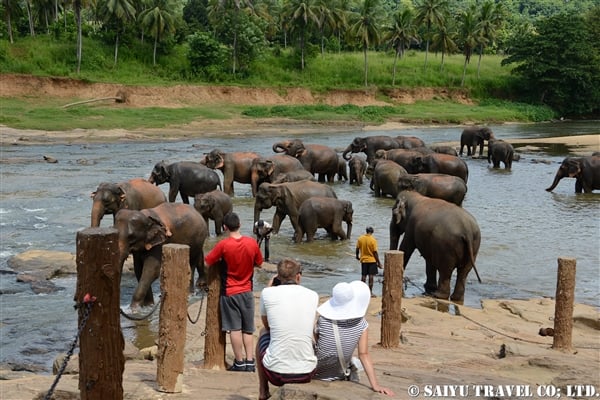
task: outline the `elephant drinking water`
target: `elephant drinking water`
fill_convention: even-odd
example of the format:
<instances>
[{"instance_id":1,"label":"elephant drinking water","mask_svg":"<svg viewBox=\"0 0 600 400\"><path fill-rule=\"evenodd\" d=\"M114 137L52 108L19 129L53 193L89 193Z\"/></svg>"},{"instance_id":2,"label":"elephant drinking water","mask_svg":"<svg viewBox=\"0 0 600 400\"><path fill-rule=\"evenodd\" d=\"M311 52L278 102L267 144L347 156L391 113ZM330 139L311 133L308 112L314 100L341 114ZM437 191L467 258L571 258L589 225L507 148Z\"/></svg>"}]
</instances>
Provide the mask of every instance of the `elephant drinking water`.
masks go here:
<instances>
[{"instance_id":1,"label":"elephant drinking water","mask_svg":"<svg viewBox=\"0 0 600 400\"><path fill-rule=\"evenodd\" d=\"M600 189L600 155L594 155L586 157L566 157L562 162L556 174L552 185L545 190L550 191L555 189L561 179L567 177L576 178L575 187L575 193L590 193L594 190Z\"/></svg>"}]
</instances>

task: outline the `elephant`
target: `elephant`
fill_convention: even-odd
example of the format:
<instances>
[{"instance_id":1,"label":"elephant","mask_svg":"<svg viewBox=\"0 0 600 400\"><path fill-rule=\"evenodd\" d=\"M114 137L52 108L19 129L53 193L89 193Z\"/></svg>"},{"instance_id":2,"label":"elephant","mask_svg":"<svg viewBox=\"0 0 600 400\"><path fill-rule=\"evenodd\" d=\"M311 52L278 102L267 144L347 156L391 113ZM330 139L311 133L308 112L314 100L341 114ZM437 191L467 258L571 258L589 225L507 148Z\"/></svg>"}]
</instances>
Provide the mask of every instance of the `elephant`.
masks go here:
<instances>
[{"instance_id":1,"label":"elephant","mask_svg":"<svg viewBox=\"0 0 600 400\"><path fill-rule=\"evenodd\" d=\"M600 154L584 157L566 157L562 162L556 174L552 185L545 190L551 192L557 185L561 179L567 177L576 178L575 189L575 193L590 193L594 190L600 189Z\"/></svg>"},{"instance_id":2,"label":"elephant","mask_svg":"<svg viewBox=\"0 0 600 400\"><path fill-rule=\"evenodd\" d=\"M493 168L500 168L500 162L504 163L505 169L511 169L514 156L514 150L513 146L509 143L502 140L489 139L488 144L488 157L487 155L488 165L491 161L493 164Z\"/></svg>"},{"instance_id":3,"label":"elephant","mask_svg":"<svg viewBox=\"0 0 600 400\"><path fill-rule=\"evenodd\" d=\"M367 155L367 163L370 163L375 157L375 152L380 149L386 150L399 148L400 144L393 137L383 135L375 136L362 138L357 136L348 147L343 152L342 156L345 160L349 160L348 153L357 153L362 152Z\"/></svg>"},{"instance_id":4,"label":"elephant","mask_svg":"<svg viewBox=\"0 0 600 400\"><path fill-rule=\"evenodd\" d=\"M394 198L398 195L398 182L399 178L407 174L406 169L393 161L389 160L380 159L376 161L370 184L370 189L374 191L375 196L378 197L389 195Z\"/></svg>"},{"instance_id":5,"label":"elephant","mask_svg":"<svg viewBox=\"0 0 600 400\"><path fill-rule=\"evenodd\" d=\"M457 156L459 155L455 148L451 146L441 145L433 145L428 147L436 153L437 153L453 155L453 156Z\"/></svg>"},{"instance_id":6,"label":"elephant","mask_svg":"<svg viewBox=\"0 0 600 400\"><path fill-rule=\"evenodd\" d=\"M254 214L254 224L260 219L260 212L265 209L275 206L276 210L272 223L273 233L277 234L284 219L288 214L295 232L298 228L298 222L299 210L302 203L309 198L314 197L325 197L338 198L331 186L322 183L309 181L299 181L278 184L262 183L259 188L255 199Z\"/></svg>"},{"instance_id":7,"label":"elephant","mask_svg":"<svg viewBox=\"0 0 600 400\"><path fill-rule=\"evenodd\" d=\"M358 185L363 185L363 178L366 172L367 168L367 163L364 158L357 155L353 155L348 161L349 173L349 183L351 184L355 183Z\"/></svg>"},{"instance_id":8,"label":"elephant","mask_svg":"<svg viewBox=\"0 0 600 400\"><path fill-rule=\"evenodd\" d=\"M308 242L313 241L316 232L318 228L325 228L333 240L339 239L344 240L350 239L352 228L353 209L350 201L326 197L311 197L302 203L299 210L298 227L295 233L295 242L301 242L305 233ZM347 228L346 233L342 228L342 221L346 222Z\"/></svg>"},{"instance_id":9,"label":"elephant","mask_svg":"<svg viewBox=\"0 0 600 400\"><path fill-rule=\"evenodd\" d=\"M314 175L308 171L303 169L292 171L289 172L281 173L274 177L273 178L271 183L278 183L291 182L305 180L316 181Z\"/></svg>"},{"instance_id":10,"label":"elephant","mask_svg":"<svg viewBox=\"0 0 600 400\"><path fill-rule=\"evenodd\" d=\"M338 181L348 181L348 166L346 161L343 157L339 156L338 157L338 166L337 177Z\"/></svg>"},{"instance_id":11,"label":"elephant","mask_svg":"<svg viewBox=\"0 0 600 400\"><path fill-rule=\"evenodd\" d=\"M450 281L453 270L458 270L454 290L450 298L457 302L463 302L467 275L473 267L477 273L475 264L481 241L481 233L475 218L463 208L444 200L426 197L414 191L403 191L398 196L392 211L392 217L390 223L390 250L398 249L404 252L404 267L405 269L416 247L426 263L426 276L425 291L437 298L446 299L450 296ZM398 247L399 238L404 234L402 241ZM439 273L439 280L435 279Z\"/></svg>"},{"instance_id":12,"label":"elephant","mask_svg":"<svg viewBox=\"0 0 600 400\"><path fill-rule=\"evenodd\" d=\"M411 165L407 170L411 173L441 173L460 177L464 180L465 184L468 182L468 167L465 161L458 157L446 154L435 153L419 157L413 158Z\"/></svg>"},{"instance_id":13,"label":"elephant","mask_svg":"<svg viewBox=\"0 0 600 400\"><path fill-rule=\"evenodd\" d=\"M178 192L184 204L189 204L189 197L194 197L196 194L209 192L217 188L222 189L219 176L215 171L200 163L184 161L167 164L164 160L155 165L150 175L149 182L158 185L168 182L170 185L168 198L170 202L175 202Z\"/></svg>"},{"instance_id":14,"label":"elephant","mask_svg":"<svg viewBox=\"0 0 600 400\"><path fill-rule=\"evenodd\" d=\"M417 171L412 171L414 159L423 157L424 154L418 151L413 150L399 149L393 149L391 150L378 150L375 154L375 159L380 159L392 161L396 163L401 166L409 172L413 173ZM370 166L370 170L374 167Z\"/></svg>"},{"instance_id":15,"label":"elephant","mask_svg":"<svg viewBox=\"0 0 600 400\"><path fill-rule=\"evenodd\" d=\"M467 186L461 178L455 176L444 174L428 173L422 174L410 174L401 176L398 181L398 192L409 190L413 190L427 197L442 199L461 206L467 191Z\"/></svg>"},{"instance_id":16,"label":"elephant","mask_svg":"<svg viewBox=\"0 0 600 400\"><path fill-rule=\"evenodd\" d=\"M466 145L467 149L467 156L475 155L475 150L479 144L479 156L481 157L483 153L484 141L486 140L495 139L494 135L492 131L489 127L485 126L474 126L472 127L468 127L464 129L461 135L460 142L460 148L459 155L462 156L463 154L463 149Z\"/></svg>"},{"instance_id":17,"label":"elephant","mask_svg":"<svg viewBox=\"0 0 600 400\"><path fill-rule=\"evenodd\" d=\"M424 141L419 138L415 136L398 136L394 138L399 144L399 148L408 149L412 149L418 147L425 147L426 145Z\"/></svg>"},{"instance_id":18,"label":"elephant","mask_svg":"<svg viewBox=\"0 0 600 400\"><path fill-rule=\"evenodd\" d=\"M223 191L230 196L234 196L234 189L233 182L251 184L251 166L253 160L260 157L256 152L236 152L226 153L219 149L214 149L210 152L205 154L205 158L200 161L211 169L220 169L223 175Z\"/></svg>"},{"instance_id":19,"label":"elephant","mask_svg":"<svg viewBox=\"0 0 600 400\"><path fill-rule=\"evenodd\" d=\"M294 171L305 170L300 161L294 157L286 155L278 154L267 158L261 157L255 158L252 162L250 169L251 169L251 179L252 195L256 197L258 186L264 182L272 183L272 180L280 174Z\"/></svg>"},{"instance_id":20,"label":"elephant","mask_svg":"<svg viewBox=\"0 0 600 400\"><path fill-rule=\"evenodd\" d=\"M197 285L201 285L205 279L203 246L208 234L207 224L202 216L190 204L174 203L167 202L153 208L138 210L121 209L116 216L115 227L118 231L118 245L120 254L121 270L128 254L133 254L134 271L138 284L133 294L131 304L132 308L153 304L152 284L159 276L162 259L162 245L171 243L189 245L189 265L191 269L190 290L194 288L194 271L197 270L199 275Z\"/></svg>"},{"instance_id":21,"label":"elephant","mask_svg":"<svg viewBox=\"0 0 600 400\"><path fill-rule=\"evenodd\" d=\"M154 207L162 203L166 202L166 197L162 190L153 184L142 178L135 178L130 180L118 183L112 183L102 182L98 187L91 195L93 202L91 214L91 227L99 227L101 220L105 214L113 214L113 224L116 219L116 214L119 210L124 208L134 210L139 210Z\"/></svg>"},{"instance_id":22,"label":"elephant","mask_svg":"<svg viewBox=\"0 0 600 400\"><path fill-rule=\"evenodd\" d=\"M284 153L298 159L306 170L314 174L318 174L318 182L333 182L338 170L338 156L335 150L327 146L318 144L304 144L300 139L293 139L275 143L272 147L273 151L277 153Z\"/></svg>"},{"instance_id":23,"label":"elephant","mask_svg":"<svg viewBox=\"0 0 600 400\"><path fill-rule=\"evenodd\" d=\"M222 234L223 218L226 214L233 211L233 205L230 196L224 192L219 190L213 190L213 191L201 194L196 194L195 197L194 207L203 217L208 225L210 219L214 220L215 232L217 236Z\"/></svg>"}]
</instances>

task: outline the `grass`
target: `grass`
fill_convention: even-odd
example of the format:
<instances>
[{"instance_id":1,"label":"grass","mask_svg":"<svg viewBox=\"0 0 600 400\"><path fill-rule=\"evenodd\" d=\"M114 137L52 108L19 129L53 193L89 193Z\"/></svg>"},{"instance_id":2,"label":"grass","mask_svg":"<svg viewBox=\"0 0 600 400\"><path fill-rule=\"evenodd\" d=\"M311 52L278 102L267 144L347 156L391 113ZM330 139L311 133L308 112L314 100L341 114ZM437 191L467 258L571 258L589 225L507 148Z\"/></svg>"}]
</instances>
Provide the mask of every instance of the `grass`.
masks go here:
<instances>
[{"instance_id":1,"label":"grass","mask_svg":"<svg viewBox=\"0 0 600 400\"><path fill-rule=\"evenodd\" d=\"M311 121L356 121L372 123L381 123L388 120L420 123L459 123L470 122L495 123L505 121L543 121L553 118L553 112L549 108L495 99L489 93L510 93L511 80L510 71L500 65L501 56L483 56L479 79L477 75L477 60L475 56L468 67L465 87L460 87L464 58L460 55L445 55L443 67L440 54L429 53L427 70L424 66L424 52L409 51L397 63L395 85L392 81L394 52L368 52L368 88L364 84L364 57L362 52L315 54L307 59L306 69L302 71L295 67L296 57L290 48L276 51L269 51L251 64L247 73L237 75L223 74L216 84L250 87L271 87L283 93L289 88L303 87L318 93L333 90L367 90L383 101L391 102L388 94L394 89L411 89L436 87L464 93L475 100L472 106L438 98L407 105L373 106L362 107L350 105L334 106L321 105L275 106L197 105L179 108L123 108L107 103L97 103L65 109L60 106L70 102L62 98L59 103L54 99L42 96L25 98L3 98L0 110L0 124L21 129L65 130L74 128L93 129L108 129L161 128L185 124L200 119L223 119L241 117L260 118L283 117ZM130 51L125 45L121 47L118 64L114 66L113 47L85 37L81 72L78 76L75 72L74 47L73 38L54 39L49 36L40 35L33 38L25 37L11 45L0 39L0 72L52 76L65 76L92 82L116 83L128 85L168 86L178 84L213 85L189 74L184 45L176 46L169 55L159 55L157 67L151 64L151 46Z\"/></svg>"}]
</instances>

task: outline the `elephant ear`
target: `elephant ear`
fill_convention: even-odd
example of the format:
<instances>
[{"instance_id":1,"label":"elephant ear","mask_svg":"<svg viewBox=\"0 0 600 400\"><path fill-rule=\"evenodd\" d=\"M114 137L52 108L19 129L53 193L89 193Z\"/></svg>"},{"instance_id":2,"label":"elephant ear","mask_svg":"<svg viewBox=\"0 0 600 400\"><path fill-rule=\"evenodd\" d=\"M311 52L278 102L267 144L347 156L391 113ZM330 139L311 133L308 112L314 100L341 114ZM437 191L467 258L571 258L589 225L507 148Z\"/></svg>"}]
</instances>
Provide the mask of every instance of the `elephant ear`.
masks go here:
<instances>
[{"instance_id":1,"label":"elephant ear","mask_svg":"<svg viewBox=\"0 0 600 400\"><path fill-rule=\"evenodd\" d=\"M396 201L395 205L393 206L392 211L393 218L396 224L400 224L406 217L406 204L403 198L398 198Z\"/></svg>"},{"instance_id":2,"label":"elephant ear","mask_svg":"<svg viewBox=\"0 0 600 400\"><path fill-rule=\"evenodd\" d=\"M153 247L159 245L164 244L171 235L172 237L172 232L168 228L159 218L152 216L148 216L150 222L147 229L146 236L145 249L149 250Z\"/></svg>"},{"instance_id":3,"label":"elephant ear","mask_svg":"<svg viewBox=\"0 0 600 400\"><path fill-rule=\"evenodd\" d=\"M275 168L275 163L271 160L266 160L265 165L265 171L267 176L273 175L272 174Z\"/></svg>"}]
</instances>

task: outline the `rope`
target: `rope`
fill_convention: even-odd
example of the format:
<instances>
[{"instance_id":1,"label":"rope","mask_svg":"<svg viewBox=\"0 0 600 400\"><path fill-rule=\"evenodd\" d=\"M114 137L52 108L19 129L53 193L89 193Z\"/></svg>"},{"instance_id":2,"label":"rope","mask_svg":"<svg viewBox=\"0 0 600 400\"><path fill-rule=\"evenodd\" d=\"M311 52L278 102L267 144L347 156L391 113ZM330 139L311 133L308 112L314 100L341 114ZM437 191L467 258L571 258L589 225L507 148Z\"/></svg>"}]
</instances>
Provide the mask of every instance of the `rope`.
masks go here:
<instances>
[{"instance_id":1,"label":"rope","mask_svg":"<svg viewBox=\"0 0 600 400\"><path fill-rule=\"evenodd\" d=\"M71 346L66 356L63 360L63 362L57 374L53 383L43 399L45 400L50 400L58 383L64 372L68 363L74 352L76 346L78 342L80 336L90 316L92 307L94 302L96 301L96 297L92 296L88 293L84 297L83 302L75 305L75 309L85 307L82 320L80 325L79 325L77 333Z\"/></svg>"},{"instance_id":2,"label":"rope","mask_svg":"<svg viewBox=\"0 0 600 400\"><path fill-rule=\"evenodd\" d=\"M120 309L120 314L129 320L138 321L144 320L150 317L156 310L162 301L159 298L159 300L150 311L148 314L140 316L134 316L133 314L129 315L122 310L124 309Z\"/></svg>"},{"instance_id":3,"label":"rope","mask_svg":"<svg viewBox=\"0 0 600 400\"><path fill-rule=\"evenodd\" d=\"M189 311L187 314L188 319L192 324L196 324L198 321L199 320L203 304L204 299L206 296L207 291L208 293L208 288L206 288L202 289L202 293L203 292L201 297L200 304L196 318L193 320L190 316Z\"/></svg>"}]
</instances>

